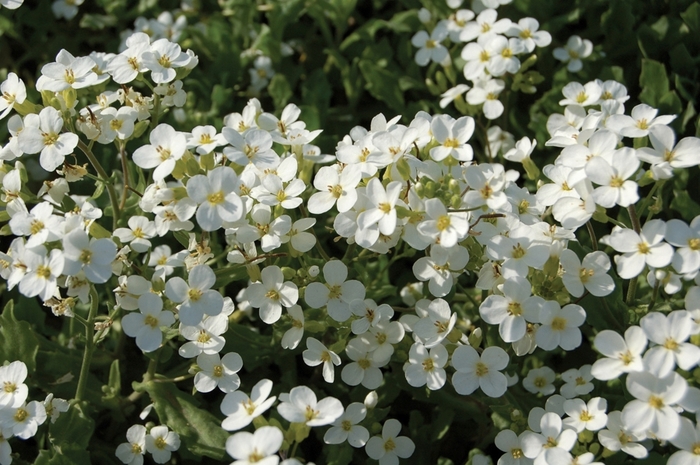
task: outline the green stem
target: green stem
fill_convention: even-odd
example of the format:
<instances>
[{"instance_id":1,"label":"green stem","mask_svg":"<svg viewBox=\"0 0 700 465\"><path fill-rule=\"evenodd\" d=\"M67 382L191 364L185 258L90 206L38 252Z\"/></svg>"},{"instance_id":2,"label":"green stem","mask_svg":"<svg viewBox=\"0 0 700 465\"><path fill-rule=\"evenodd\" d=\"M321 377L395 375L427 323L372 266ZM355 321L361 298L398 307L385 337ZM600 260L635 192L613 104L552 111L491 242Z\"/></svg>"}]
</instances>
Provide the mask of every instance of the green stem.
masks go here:
<instances>
[{"instance_id":1,"label":"green stem","mask_svg":"<svg viewBox=\"0 0 700 465\"><path fill-rule=\"evenodd\" d=\"M591 242L592 250L594 251L598 251L597 240L593 227L590 220L586 223L586 224L589 234Z\"/></svg>"},{"instance_id":2,"label":"green stem","mask_svg":"<svg viewBox=\"0 0 700 465\"><path fill-rule=\"evenodd\" d=\"M641 230L641 226L637 212L635 207L634 204L633 204L628 207L628 211L633 229L638 234L640 234Z\"/></svg>"},{"instance_id":3,"label":"green stem","mask_svg":"<svg viewBox=\"0 0 700 465\"><path fill-rule=\"evenodd\" d=\"M660 286L661 282L658 278L656 281L651 299L647 308L647 313L652 311L653 308L657 299Z\"/></svg>"},{"instance_id":4,"label":"green stem","mask_svg":"<svg viewBox=\"0 0 700 465\"><path fill-rule=\"evenodd\" d=\"M648 194L644 199L641 205L638 213L640 216L645 214L646 211L651 203L653 199L653 195L662 187L666 180L659 180L653 185Z\"/></svg>"},{"instance_id":5,"label":"green stem","mask_svg":"<svg viewBox=\"0 0 700 465\"><path fill-rule=\"evenodd\" d=\"M119 208L118 198L114 188L109 181L109 177L102 166L97 159L88 146L87 146L81 141L78 142L78 147L86 156L106 186L112 207L113 211L113 229L116 229L118 224L120 211Z\"/></svg>"},{"instance_id":6,"label":"green stem","mask_svg":"<svg viewBox=\"0 0 700 465\"><path fill-rule=\"evenodd\" d=\"M90 365L95 346L93 337L94 335L94 323L98 307L98 294L93 284L90 291L91 304L88 316L86 330L86 342L82 364L77 388L76 390L75 399L79 401L83 399L88 380Z\"/></svg>"},{"instance_id":7,"label":"green stem","mask_svg":"<svg viewBox=\"0 0 700 465\"><path fill-rule=\"evenodd\" d=\"M128 190L130 189L130 182L127 163L127 157L125 149L125 144L122 140L117 143L119 151L123 174L123 185L124 183L122 194L120 205L119 204L120 210L124 208L126 203Z\"/></svg>"}]
</instances>

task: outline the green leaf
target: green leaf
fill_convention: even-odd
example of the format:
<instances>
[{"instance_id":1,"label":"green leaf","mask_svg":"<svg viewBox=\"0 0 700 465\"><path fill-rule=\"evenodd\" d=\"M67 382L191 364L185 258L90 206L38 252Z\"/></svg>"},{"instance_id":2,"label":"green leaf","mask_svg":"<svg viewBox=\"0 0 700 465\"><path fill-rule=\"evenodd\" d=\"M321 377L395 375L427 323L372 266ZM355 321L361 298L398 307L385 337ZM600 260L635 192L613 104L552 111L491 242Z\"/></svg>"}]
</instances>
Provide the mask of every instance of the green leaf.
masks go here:
<instances>
[{"instance_id":1,"label":"green leaf","mask_svg":"<svg viewBox=\"0 0 700 465\"><path fill-rule=\"evenodd\" d=\"M18 360L25 363L29 373L33 373L36 369L36 357L39 346L39 342L32 328L28 322L24 321L18 321L15 316L14 301L9 301L0 316L0 360L0 364L6 361L11 362Z\"/></svg>"},{"instance_id":2,"label":"green leaf","mask_svg":"<svg viewBox=\"0 0 700 465\"><path fill-rule=\"evenodd\" d=\"M95 14L85 13L82 17L80 21L80 27L85 29L100 30L116 25L118 19L114 16L108 15L101 15Z\"/></svg>"},{"instance_id":3,"label":"green leaf","mask_svg":"<svg viewBox=\"0 0 700 465\"><path fill-rule=\"evenodd\" d=\"M686 11L680 14L681 17L690 30L696 34L700 33L700 5L698 2L694 2Z\"/></svg>"},{"instance_id":4,"label":"green leaf","mask_svg":"<svg viewBox=\"0 0 700 465\"><path fill-rule=\"evenodd\" d=\"M52 444L62 449L66 446L82 450L87 449L95 428L95 424L94 420L85 414L83 406L79 403L74 403L69 407L68 411L61 414L54 424L50 424L49 433Z\"/></svg>"},{"instance_id":5,"label":"green leaf","mask_svg":"<svg viewBox=\"0 0 700 465\"><path fill-rule=\"evenodd\" d=\"M271 337L263 335L253 330L246 326L238 324L231 324L226 335L226 350L237 352L241 357L247 370L253 370L264 365L279 354L278 348Z\"/></svg>"},{"instance_id":6,"label":"green leaf","mask_svg":"<svg viewBox=\"0 0 700 465\"><path fill-rule=\"evenodd\" d=\"M366 81L365 87L373 97L386 103L394 110L401 113L405 105L403 94L397 84L400 76L380 67L373 62L366 60L360 60L359 65L360 70Z\"/></svg>"},{"instance_id":7,"label":"green leaf","mask_svg":"<svg viewBox=\"0 0 700 465\"><path fill-rule=\"evenodd\" d=\"M639 97L642 102L654 107L657 107L661 98L669 92L669 82L665 68L663 64L653 60L647 59L642 59L642 69L639 82L642 89Z\"/></svg>"},{"instance_id":8,"label":"green leaf","mask_svg":"<svg viewBox=\"0 0 700 465\"><path fill-rule=\"evenodd\" d=\"M223 460L226 454L225 443L229 434L221 428L221 421L211 413L199 407L199 402L192 396L180 390L174 384L151 381L141 384L135 383L135 389L144 389L150 396L161 423L166 424L179 435L182 442L179 452L183 459L193 458L197 455L203 455L218 460Z\"/></svg>"},{"instance_id":9,"label":"green leaf","mask_svg":"<svg viewBox=\"0 0 700 465\"><path fill-rule=\"evenodd\" d=\"M694 218L700 214L700 206L693 200L691 198L687 190L674 190L674 198L671 202L670 207L680 213L683 219L689 222Z\"/></svg>"},{"instance_id":10,"label":"green leaf","mask_svg":"<svg viewBox=\"0 0 700 465\"><path fill-rule=\"evenodd\" d=\"M661 114L672 114L677 115L683 110L682 104L680 99L675 91L670 91L665 94L659 99L657 108L659 109Z\"/></svg>"},{"instance_id":11,"label":"green leaf","mask_svg":"<svg viewBox=\"0 0 700 465\"><path fill-rule=\"evenodd\" d=\"M285 106L293 94L290 86L285 76L278 73L272 78L268 87L269 92L274 101L275 107L279 109Z\"/></svg>"}]
</instances>

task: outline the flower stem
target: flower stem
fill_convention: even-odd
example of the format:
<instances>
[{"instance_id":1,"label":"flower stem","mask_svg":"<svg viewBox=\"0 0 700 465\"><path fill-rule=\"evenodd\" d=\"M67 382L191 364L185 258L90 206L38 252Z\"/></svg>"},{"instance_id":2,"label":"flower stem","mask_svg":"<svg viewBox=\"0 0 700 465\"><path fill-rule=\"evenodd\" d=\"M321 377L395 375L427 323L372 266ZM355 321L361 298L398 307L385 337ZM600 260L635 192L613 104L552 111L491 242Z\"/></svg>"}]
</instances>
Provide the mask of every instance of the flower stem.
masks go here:
<instances>
[{"instance_id":1,"label":"flower stem","mask_svg":"<svg viewBox=\"0 0 700 465\"><path fill-rule=\"evenodd\" d=\"M98 304L98 294L93 284L90 291L91 303L86 326L86 342L80 374L75 396L76 401L82 400L84 396L89 374L90 365L95 346L93 337L94 335L94 323L97 312Z\"/></svg>"},{"instance_id":2,"label":"flower stem","mask_svg":"<svg viewBox=\"0 0 700 465\"><path fill-rule=\"evenodd\" d=\"M592 250L594 251L598 251L597 239L592 225L590 219L586 224L589 234L591 242Z\"/></svg>"},{"instance_id":3,"label":"flower stem","mask_svg":"<svg viewBox=\"0 0 700 465\"><path fill-rule=\"evenodd\" d=\"M106 186L112 207L113 211L113 229L116 229L118 224L120 211L116 193L109 180L109 177L89 147L85 145L82 141L78 141L78 146L80 149L86 156Z\"/></svg>"}]
</instances>

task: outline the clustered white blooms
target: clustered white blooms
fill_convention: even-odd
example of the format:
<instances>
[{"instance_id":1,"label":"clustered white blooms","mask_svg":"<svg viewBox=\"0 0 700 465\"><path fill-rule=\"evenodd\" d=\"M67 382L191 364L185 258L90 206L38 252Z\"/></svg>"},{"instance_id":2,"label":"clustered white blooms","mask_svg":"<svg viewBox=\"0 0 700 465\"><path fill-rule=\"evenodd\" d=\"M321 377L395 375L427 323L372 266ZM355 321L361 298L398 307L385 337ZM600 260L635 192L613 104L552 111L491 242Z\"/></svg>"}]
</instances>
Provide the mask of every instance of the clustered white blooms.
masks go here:
<instances>
[{"instance_id":1,"label":"clustered white blooms","mask_svg":"<svg viewBox=\"0 0 700 465\"><path fill-rule=\"evenodd\" d=\"M587 314L577 298L610 296L615 286L611 269L624 280L648 276L651 286L671 275L700 284L700 216L691 222L632 219L631 228L621 223L582 255L575 252L576 232L602 210L621 206L635 212L640 180L661 182L674 176L674 170L700 165L700 139L691 136L676 143L672 117L640 104L625 115L626 88L615 81L572 82L563 89L564 114L549 117L547 145L563 149L554 162L541 170L549 181L532 193L518 185L519 174L496 163L475 163L488 157L471 144L477 127L473 118L417 113L407 125L378 114L368 128L356 127L337 145L334 155L322 156L312 143L321 131L307 129L297 105L289 104L279 117L264 111L257 98L224 119L223 129L200 125L187 134L154 119L160 110L185 104L181 78L198 63L195 55L170 40L136 32L125 39L123 52L105 58L75 57L65 50L43 68L36 88L52 97L56 107L27 103L24 83L12 72L1 85L0 117L9 116L10 141L0 150L2 195L14 239L7 253L0 254L0 276L27 297L39 297L59 316L71 317L76 303L95 304L94 286L115 281L116 315L121 311L121 328L145 354L180 338L179 356L194 362L194 388L201 393L222 390L223 430L245 429L279 400L276 413L287 422L310 428L330 426L323 438L329 445L346 441L383 465L411 456L416 446L394 418L385 421L380 435L369 438L368 401L344 406L337 397L323 397L302 384L272 397L273 382L266 378L240 392L243 360L235 351L221 355L236 304L220 292L207 237L218 232L226 237L226 260L251 280L236 298L239 311L255 309L262 324L285 330L280 346L296 351L309 324L320 337L306 337L303 361L318 368L326 383L336 382L335 366L344 384L379 390L394 361L403 362L403 375L410 386L436 391L451 386L458 394L502 397L516 381L507 370L535 350L569 352L581 346ZM522 383L524 390L547 398L545 408L533 408L518 432L505 428L495 438L504 463L592 463L594 456L579 439L579 433L597 432L600 445L642 459L652 439L668 440L684 452L696 453L697 428L683 412L700 412L696 387L675 370L692 370L700 361L700 349L688 340L700 332L699 285L687 292L686 307L666 314L649 312L622 335L609 329L598 332L593 341L602 358L559 374L564 383L556 393L557 373L547 366L529 369ZM480 13L458 9L454 17L414 36L418 64L446 63L449 57L443 41L463 42L464 76L473 83L466 101L482 106L486 118L495 119L504 112L497 95L505 88L500 76L519 72L519 56L549 44L552 38L530 17L515 23L499 17L486 1ZM91 143L114 144L121 151L151 125L147 143L132 151L132 162L149 177L135 214L107 233L96 221L106 213L90 201L70 194L70 184L87 173L69 157L76 148L88 155ZM316 224L315 215L333 214L332 228L339 241L367 256L409 249L420 252L411 269L417 281L401 293L407 306L399 319L390 305L371 299L373 282L343 261L331 258L308 230ZM0 369L0 464L9 463L7 437L31 438L49 413L65 408L59 403L48 409L36 401L27 404L26 367L17 361ZM133 425L115 454L124 464L140 464L146 451L163 464L179 446L179 436L164 426ZM232 434L225 449L239 463L278 463L284 436L280 428L270 425ZM472 317L481 327L464 334L465 320L449 297L465 273L473 273L485 297ZM499 130L488 132L490 158L498 151L527 167L537 143L526 138L516 144ZM46 192L32 198L21 194L26 173L22 160L35 153L43 169L58 174ZM608 400L590 395L599 383L626 375L624 386L633 400L608 413ZM101 93L93 104L79 110L76 92L110 80L122 87ZM189 245L174 252L158 240L176 232L189 238ZM144 95L128 85L139 78L154 81L154 95ZM297 270L277 264L274 259L284 253L301 261ZM572 45L568 53L571 72L585 53ZM646 138L653 147L632 148L629 139ZM304 254L316 248L323 259L323 268ZM613 263L598 243L614 249Z\"/></svg>"},{"instance_id":2,"label":"clustered white blooms","mask_svg":"<svg viewBox=\"0 0 700 465\"><path fill-rule=\"evenodd\" d=\"M8 440L14 437L24 440L34 437L37 433L39 427L49 419L51 424L55 423L60 414L69 410L69 405L66 400L54 398L53 394L49 394L44 401L28 401L29 387L25 382L28 375L27 365L20 361L15 361L0 367L0 420L0 465L9 465L12 461L12 449Z\"/></svg>"}]
</instances>

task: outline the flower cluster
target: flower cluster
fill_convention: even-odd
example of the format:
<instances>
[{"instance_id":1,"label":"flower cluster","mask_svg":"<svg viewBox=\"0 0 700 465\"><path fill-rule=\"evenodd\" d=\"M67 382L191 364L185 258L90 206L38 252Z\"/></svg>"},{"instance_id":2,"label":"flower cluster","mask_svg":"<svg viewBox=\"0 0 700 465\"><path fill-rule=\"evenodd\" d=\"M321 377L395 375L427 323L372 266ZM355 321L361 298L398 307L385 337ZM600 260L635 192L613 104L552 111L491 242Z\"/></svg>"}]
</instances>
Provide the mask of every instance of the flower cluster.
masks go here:
<instances>
[{"instance_id":1,"label":"flower cluster","mask_svg":"<svg viewBox=\"0 0 700 465\"><path fill-rule=\"evenodd\" d=\"M78 58L63 49L35 82L41 105L14 72L0 84L0 118L6 117L10 138L0 149L0 200L10 247L0 254L0 276L23 297L40 299L57 316L85 326L85 359L75 399L83 398L92 352L112 330L150 358L148 371L127 402L133 403L159 383L192 382L186 388L220 410L205 419L229 439L219 445L238 463L298 464L297 447L315 429L326 445L347 444L384 465L412 456L417 445L388 414L390 401L377 395L397 388L486 402L505 398L512 407L510 425L499 422L494 445L505 453L499 463L551 465L592 463L619 451L638 459L647 457L655 441L674 444L673 464L697 454L698 387L690 373L700 362L700 215L689 222L663 217L653 198L685 170L700 165L700 138L676 138L672 116L643 103L626 110L627 88L617 81L572 82L563 87L562 113L548 116L546 146L558 151L550 164L537 168L536 139L518 140L491 123L505 112L498 95L511 83L524 79L537 47L548 47L552 37L531 17L515 22L498 16L499 1L481 0L474 12L451 0L452 16L413 36L418 65L452 66L449 43L460 44L463 75L472 85L460 84L443 95L442 108L453 100L463 116L418 112L410 118L374 116L368 128L356 126L326 155L314 143L321 132L302 121L302 108L288 103L279 114L264 110L260 99L250 99L240 113L226 114L221 127L202 124L181 132L167 116L187 102L182 79L199 63L196 55L177 44L179 20L138 21L119 54L96 53ZM0 465L11 463L9 438L30 439L44 422L69 408L60 398L28 402L27 365L10 360L0 371ZM115 453L123 463L140 465L147 451L156 463L166 463L191 435L190 426L169 420L157 406L161 426L134 424ZM238 345L242 342L296 361L313 376L306 380L285 372L279 385ZM595 361L559 373L542 362L589 345L601 354ZM565 52L555 51L574 73L593 46L573 37ZM251 86L262 91L273 72L271 62L258 55ZM29 178L38 153L38 165L51 177L34 193ZM158 365L164 356L173 357L176 375L168 378ZM638 303L638 286L650 288L651 302ZM614 292L623 280L629 280L625 304ZM499 156L523 169L526 177L496 161ZM92 196L80 195L93 180L100 184ZM658 296L673 302L654 312ZM115 164L96 155L101 150L114 155ZM422 24L433 25L431 15L422 11ZM110 205L98 200L105 189ZM400 280L388 275L402 268ZM532 402L517 399L531 393Z\"/></svg>"}]
</instances>

